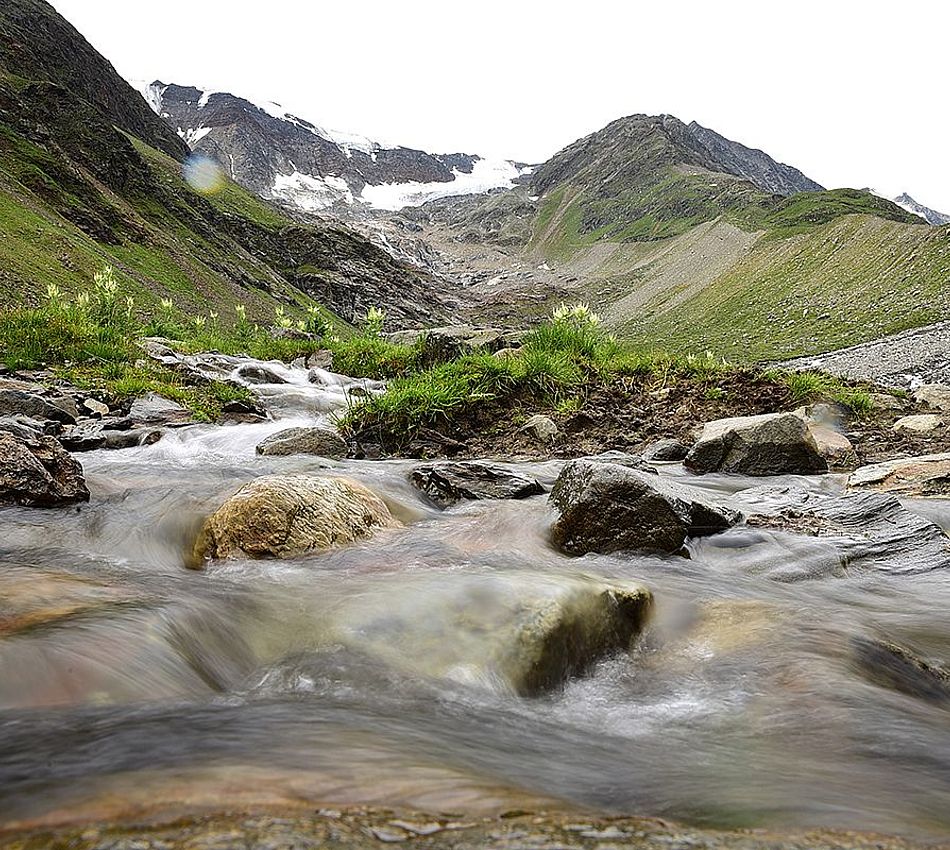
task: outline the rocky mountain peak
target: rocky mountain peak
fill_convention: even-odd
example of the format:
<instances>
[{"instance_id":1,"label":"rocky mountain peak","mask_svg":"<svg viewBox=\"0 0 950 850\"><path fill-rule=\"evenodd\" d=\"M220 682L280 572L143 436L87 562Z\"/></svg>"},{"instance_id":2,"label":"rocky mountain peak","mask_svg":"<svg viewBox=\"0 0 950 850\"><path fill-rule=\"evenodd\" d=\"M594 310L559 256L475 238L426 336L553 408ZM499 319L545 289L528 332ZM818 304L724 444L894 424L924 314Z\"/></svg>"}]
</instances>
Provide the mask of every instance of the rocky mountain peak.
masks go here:
<instances>
[{"instance_id":1,"label":"rocky mountain peak","mask_svg":"<svg viewBox=\"0 0 950 850\"><path fill-rule=\"evenodd\" d=\"M893 199L897 205L910 212L921 217L930 224L934 226L941 226L950 224L950 215L936 211L920 203L905 192Z\"/></svg>"}]
</instances>

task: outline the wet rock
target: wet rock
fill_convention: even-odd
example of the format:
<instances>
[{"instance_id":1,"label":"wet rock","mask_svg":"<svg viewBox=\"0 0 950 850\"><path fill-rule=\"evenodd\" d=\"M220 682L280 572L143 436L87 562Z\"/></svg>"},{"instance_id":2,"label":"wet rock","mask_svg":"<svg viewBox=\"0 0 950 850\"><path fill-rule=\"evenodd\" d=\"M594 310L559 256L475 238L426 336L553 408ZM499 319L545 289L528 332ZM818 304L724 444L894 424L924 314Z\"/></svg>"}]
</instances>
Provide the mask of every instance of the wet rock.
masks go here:
<instances>
[{"instance_id":1,"label":"wet rock","mask_svg":"<svg viewBox=\"0 0 950 850\"><path fill-rule=\"evenodd\" d=\"M950 496L950 453L945 453L898 459L862 467L852 473L848 480L848 489L860 489L867 488L896 494L906 498L945 498Z\"/></svg>"},{"instance_id":2,"label":"wet rock","mask_svg":"<svg viewBox=\"0 0 950 850\"><path fill-rule=\"evenodd\" d=\"M893 426L893 430L899 432L905 432L923 434L929 433L935 430L943 424L943 420L939 415L933 414L918 414L902 417L895 422Z\"/></svg>"},{"instance_id":3,"label":"wet rock","mask_svg":"<svg viewBox=\"0 0 950 850\"><path fill-rule=\"evenodd\" d=\"M298 454L308 454L337 459L346 457L348 450L345 440L333 428L318 427L299 427L283 430L266 438L256 448L257 454L267 456L284 456Z\"/></svg>"},{"instance_id":4,"label":"wet rock","mask_svg":"<svg viewBox=\"0 0 950 850\"><path fill-rule=\"evenodd\" d=\"M259 364L244 364L237 371L238 377L246 383L255 385L264 384L285 384L288 382L271 369Z\"/></svg>"},{"instance_id":5,"label":"wet rock","mask_svg":"<svg viewBox=\"0 0 950 850\"><path fill-rule=\"evenodd\" d=\"M762 487L744 491L735 497L737 502L749 504L749 523L758 526L833 539L837 569L873 569L893 574L914 574L950 568L950 540L938 525L906 508L894 495L866 492L830 496L790 487Z\"/></svg>"},{"instance_id":6,"label":"wet rock","mask_svg":"<svg viewBox=\"0 0 950 850\"><path fill-rule=\"evenodd\" d=\"M230 421L247 422L256 422L266 420L266 412L263 406L255 402L248 399L235 399L224 404L221 409L222 415Z\"/></svg>"},{"instance_id":7,"label":"wet rock","mask_svg":"<svg viewBox=\"0 0 950 850\"><path fill-rule=\"evenodd\" d=\"M81 465L65 451L55 438L42 436L24 439L0 431L0 505L18 505L42 507L51 507L89 500L90 495L85 483Z\"/></svg>"},{"instance_id":8,"label":"wet rock","mask_svg":"<svg viewBox=\"0 0 950 850\"><path fill-rule=\"evenodd\" d=\"M397 668L435 678L446 678L484 687L509 689L526 696L543 693L586 671L608 652L627 651L646 623L652 604L651 593L638 585L610 583L583 576L554 576L521 572L454 574L448 582L442 574L418 574L380 582L378 586L347 601L338 615L341 642L379 658Z\"/></svg>"},{"instance_id":9,"label":"wet rock","mask_svg":"<svg viewBox=\"0 0 950 850\"><path fill-rule=\"evenodd\" d=\"M675 462L684 460L689 452L690 447L681 441L674 439L661 439L650 444L642 451L641 456L644 461L669 462Z\"/></svg>"},{"instance_id":10,"label":"wet rock","mask_svg":"<svg viewBox=\"0 0 950 850\"><path fill-rule=\"evenodd\" d=\"M551 418L540 414L537 414L530 417L522 427L521 430L531 436L540 443L550 443L558 435L559 431L557 426Z\"/></svg>"},{"instance_id":11,"label":"wet rock","mask_svg":"<svg viewBox=\"0 0 950 850\"><path fill-rule=\"evenodd\" d=\"M0 636L14 634L25 630L58 622L66 618L113 604L129 601L134 596L127 590L105 585L77 576L43 569L6 566L0 573Z\"/></svg>"},{"instance_id":12,"label":"wet rock","mask_svg":"<svg viewBox=\"0 0 950 850\"><path fill-rule=\"evenodd\" d=\"M149 393L144 396L135 400L129 410L128 417L131 421L144 424L182 424L192 421L192 416L188 409L174 401L165 398L155 393Z\"/></svg>"},{"instance_id":13,"label":"wet rock","mask_svg":"<svg viewBox=\"0 0 950 850\"><path fill-rule=\"evenodd\" d=\"M333 360L333 352L328 349L321 349L309 354L305 359L304 367L310 369L318 368L316 369L332 370Z\"/></svg>"},{"instance_id":14,"label":"wet rock","mask_svg":"<svg viewBox=\"0 0 950 850\"><path fill-rule=\"evenodd\" d=\"M12 416L23 415L39 420L48 420L65 424L74 424L76 420L76 414L64 398L48 399L27 391L15 389L0 389L0 416Z\"/></svg>"},{"instance_id":15,"label":"wet rock","mask_svg":"<svg viewBox=\"0 0 950 850\"><path fill-rule=\"evenodd\" d=\"M105 445L106 440L101 431L88 430L82 429L72 429L74 430L62 434L57 438L65 450L75 453L97 450Z\"/></svg>"},{"instance_id":16,"label":"wet rock","mask_svg":"<svg viewBox=\"0 0 950 850\"><path fill-rule=\"evenodd\" d=\"M925 404L934 409L943 412L950 412L950 386L943 384L928 384L920 387L914 391L913 396L914 400L919 403Z\"/></svg>"},{"instance_id":17,"label":"wet rock","mask_svg":"<svg viewBox=\"0 0 950 850\"><path fill-rule=\"evenodd\" d=\"M552 541L564 551L573 554L592 552L607 553L624 550L640 550L672 553L680 550L687 538L712 534L728 528L741 520L741 514L714 501L711 497L695 488L667 481L658 476L614 464L577 460L565 465L552 490L550 500L560 514L552 528Z\"/></svg>"},{"instance_id":18,"label":"wet rock","mask_svg":"<svg viewBox=\"0 0 950 850\"><path fill-rule=\"evenodd\" d=\"M950 670L931 665L906 648L892 642L862 637L851 639L850 648L854 665L863 676L873 683L926 701L943 704L950 703Z\"/></svg>"},{"instance_id":19,"label":"wet rock","mask_svg":"<svg viewBox=\"0 0 950 850\"><path fill-rule=\"evenodd\" d=\"M113 450L125 449L145 445L150 445L160 440L164 434L163 429L147 428L134 428L127 430L102 430L101 435L104 439L103 448Z\"/></svg>"},{"instance_id":20,"label":"wet rock","mask_svg":"<svg viewBox=\"0 0 950 850\"><path fill-rule=\"evenodd\" d=\"M656 468L645 461L641 455L633 454L616 450L609 450L598 454L588 456L581 459L593 462L614 464L642 471L654 475L658 475Z\"/></svg>"},{"instance_id":21,"label":"wet rock","mask_svg":"<svg viewBox=\"0 0 950 850\"><path fill-rule=\"evenodd\" d=\"M4 416L0 418L0 431L9 433L22 439L28 439L32 437L42 436L46 433L43 422L40 422L27 416Z\"/></svg>"},{"instance_id":22,"label":"wet rock","mask_svg":"<svg viewBox=\"0 0 950 850\"><path fill-rule=\"evenodd\" d=\"M293 557L308 551L340 546L371 536L378 529L400 527L380 498L362 484L342 478L321 478L302 475L275 475L261 477L244 485L207 519L195 547L197 560L243 555L254 558L277 557Z\"/></svg>"},{"instance_id":23,"label":"wet rock","mask_svg":"<svg viewBox=\"0 0 950 850\"><path fill-rule=\"evenodd\" d=\"M474 461L442 462L422 465L413 469L410 475L411 482L437 504L444 508L463 500L492 499L522 499L545 492L538 481L502 467Z\"/></svg>"},{"instance_id":24,"label":"wet rock","mask_svg":"<svg viewBox=\"0 0 950 850\"><path fill-rule=\"evenodd\" d=\"M722 472L758 476L789 474L815 474L827 472L827 462L820 454L815 440L803 419L791 412L716 420L705 424L701 434L684 461L687 468L699 473Z\"/></svg>"}]
</instances>

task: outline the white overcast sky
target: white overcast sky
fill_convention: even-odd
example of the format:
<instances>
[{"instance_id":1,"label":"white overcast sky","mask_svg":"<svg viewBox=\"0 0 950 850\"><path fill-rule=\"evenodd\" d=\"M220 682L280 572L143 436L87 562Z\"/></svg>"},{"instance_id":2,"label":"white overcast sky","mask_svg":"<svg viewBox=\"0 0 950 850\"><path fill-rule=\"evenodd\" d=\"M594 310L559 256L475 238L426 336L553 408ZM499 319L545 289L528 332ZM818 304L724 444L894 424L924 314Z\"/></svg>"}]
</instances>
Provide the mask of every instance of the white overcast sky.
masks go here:
<instances>
[{"instance_id":1,"label":"white overcast sky","mask_svg":"<svg viewBox=\"0 0 950 850\"><path fill-rule=\"evenodd\" d=\"M434 152L462 151L535 162L619 116L638 112L671 114L700 123L795 166L827 187L872 187L891 196L905 190L921 202L950 213L950 59L950 3L944 0L751 2L727 0L535 2L531 0L439 2L432 0L269 0L265 3L211 0L52 0L53 4L128 78L193 84L278 102L315 123Z\"/></svg>"}]
</instances>

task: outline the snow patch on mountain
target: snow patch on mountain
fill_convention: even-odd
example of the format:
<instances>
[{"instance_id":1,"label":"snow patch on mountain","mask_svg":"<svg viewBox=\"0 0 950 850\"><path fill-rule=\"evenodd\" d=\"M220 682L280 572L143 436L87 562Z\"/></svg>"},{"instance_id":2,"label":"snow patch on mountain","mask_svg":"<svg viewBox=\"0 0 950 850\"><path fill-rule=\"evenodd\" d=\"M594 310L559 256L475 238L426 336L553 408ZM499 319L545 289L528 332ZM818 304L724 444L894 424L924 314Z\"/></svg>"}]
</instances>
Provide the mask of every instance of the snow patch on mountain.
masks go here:
<instances>
[{"instance_id":1,"label":"snow patch on mountain","mask_svg":"<svg viewBox=\"0 0 950 850\"><path fill-rule=\"evenodd\" d=\"M365 186L358 200L376 208L393 211L412 206L419 206L434 199L453 196L485 193L498 188L511 188L519 177L530 173L530 168L520 168L510 161L480 159L474 164L471 174L453 168L454 180L446 182L421 183L417 182L393 183Z\"/></svg>"},{"instance_id":2,"label":"snow patch on mountain","mask_svg":"<svg viewBox=\"0 0 950 850\"><path fill-rule=\"evenodd\" d=\"M354 200L352 193L344 179L335 176L318 177L295 171L288 175L280 174L276 175L272 189L272 197L294 205L301 209L313 212L326 209L338 202L352 204Z\"/></svg>"}]
</instances>

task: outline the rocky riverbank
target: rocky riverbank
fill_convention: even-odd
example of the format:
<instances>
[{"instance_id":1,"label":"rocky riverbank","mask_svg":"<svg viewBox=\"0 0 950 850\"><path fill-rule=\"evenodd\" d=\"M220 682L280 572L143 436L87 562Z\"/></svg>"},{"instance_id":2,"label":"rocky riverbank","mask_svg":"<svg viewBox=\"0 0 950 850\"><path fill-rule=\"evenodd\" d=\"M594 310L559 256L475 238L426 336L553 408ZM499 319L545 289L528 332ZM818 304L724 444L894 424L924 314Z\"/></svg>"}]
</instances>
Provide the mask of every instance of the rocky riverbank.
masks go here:
<instances>
[{"instance_id":1,"label":"rocky riverbank","mask_svg":"<svg viewBox=\"0 0 950 850\"><path fill-rule=\"evenodd\" d=\"M293 848L324 848L330 850L392 846L434 850L669 850L673 847L697 850L924 850L937 850L948 846L865 833L822 830L804 832L744 831L719 831L690 828L651 818L606 817L589 813L512 810L498 817L468 817L458 813L450 814L358 808L334 809L305 813L294 811L235 813L177 819L153 824L94 826L58 831L41 831L14 837L0 837L2 850L37 850L55 847L72 850L217 850L237 848L252 850L289 850Z\"/></svg>"}]
</instances>

